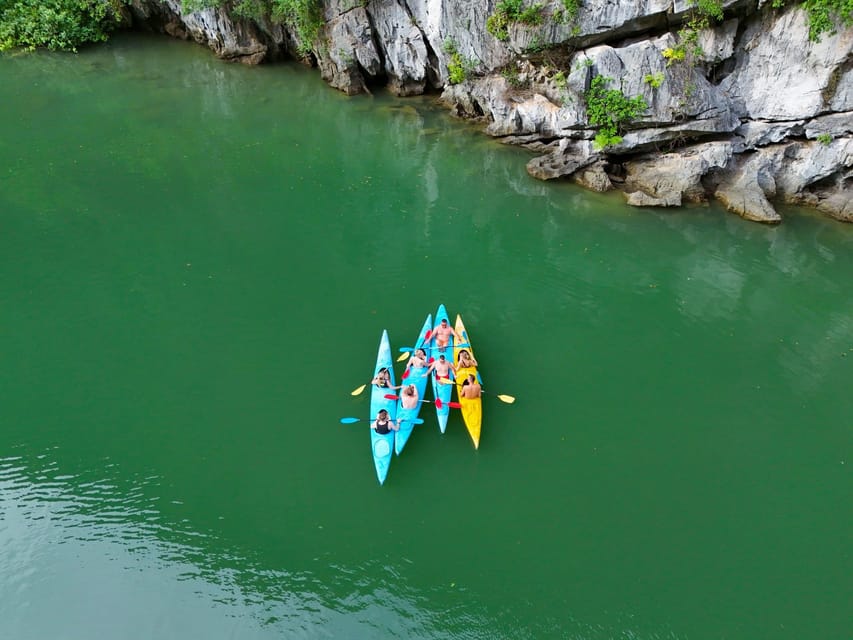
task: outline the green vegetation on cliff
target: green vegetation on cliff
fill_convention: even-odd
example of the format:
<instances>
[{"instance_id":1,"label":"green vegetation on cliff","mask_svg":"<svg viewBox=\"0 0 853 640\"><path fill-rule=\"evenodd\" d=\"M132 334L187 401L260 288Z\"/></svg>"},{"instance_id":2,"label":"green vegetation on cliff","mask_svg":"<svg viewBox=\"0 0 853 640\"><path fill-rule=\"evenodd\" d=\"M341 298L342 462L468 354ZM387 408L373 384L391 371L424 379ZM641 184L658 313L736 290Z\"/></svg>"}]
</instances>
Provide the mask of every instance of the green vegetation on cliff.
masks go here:
<instances>
[{"instance_id":1,"label":"green vegetation on cliff","mask_svg":"<svg viewBox=\"0 0 853 640\"><path fill-rule=\"evenodd\" d=\"M617 89L607 89L606 86L612 79L599 75L593 78L585 95L587 106L588 117L590 124L600 127L593 143L598 150L613 145L619 144L622 140L623 125L635 119L647 109L648 105L642 96L636 96L630 99Z\"/></svg>"},{"instance_id":2,"label":"green vegetation on cliff","mask_svg":"<svg viewBox=\"0 0 853 640\"><path fill-rule=\"evenodd\" d=\"M130 0L0 0L0 51L18 47L30 49L43 48L74 51L83 44L104 41L117 25L122 4L129 4ZM316 45L324 23L323 0L182 0L182 12L187 13L210 7L228 7L235 16L285 25L297 36L301 54L306 55ZM807 12L809 20L809 38L819 40L822 35L853 26L853 0L772 0L773 7L780 8L788 4L797 4ZM486 29L499 40L509 39L509 27L515 23L533 27L542 23L548 16L544 2L524 7L525 0L499 0L492 15L487 20ZM700 21L687 27L694 32L711 20L717 21L723 18L721 0L695 0L695 9ZM562 6L551 15L551 19L561 22L574 22L583 4L578 0L562 0ZM354 4L362 4L365 0L354 0Z\"/></svg>"},{"instance_id":3,"label":"green vegetation on cliff","mask_svg":"<svg viewBox=\"0 0 853 640\"><path fill-rule=\"evenodd\" d=\"M79 46L88 43L105 41L109 33L117 26L123 0L0 0L0 51L18 47L27 49L46 48L52 50L63 50L76 51Z\"/></svg>"},{"instance_id":4,"label":"green vegetation on cliff","mask_svg":"<svg viewBox=\"0 0 853 640\"><path fill-rule=\"evenodd\" d=\"M237 0L233 3L229 0L183 0L183 10L188 13L205 8L230 6L235 16L259 20L268 20L274 23L284 24L295 33L299 41L299 53L306 56L316 42L324 22L322 7L322 0Z\"/></svg>"}]
</instances>

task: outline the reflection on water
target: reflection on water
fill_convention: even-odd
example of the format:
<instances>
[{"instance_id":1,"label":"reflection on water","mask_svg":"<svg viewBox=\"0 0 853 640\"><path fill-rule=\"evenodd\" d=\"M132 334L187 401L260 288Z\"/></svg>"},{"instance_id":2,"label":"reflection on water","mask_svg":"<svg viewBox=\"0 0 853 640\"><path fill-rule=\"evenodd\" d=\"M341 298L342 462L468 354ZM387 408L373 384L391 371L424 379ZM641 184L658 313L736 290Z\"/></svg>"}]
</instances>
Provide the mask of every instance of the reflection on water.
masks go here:
<instances>
[{"instance_id":1,"label":"reflection on water","mask_svg":"<svg viewBox=\"0 0 853 640\"><path fill-rule=\"evenodd\" d=\"M0 558L0 636L21 640L49 637L83 638L99 636L131 638L298 638L494 638L498 633L521 639L574 637L601 640L623 632L637 639L678 636L632 633L630 619L615 628L584 624L559 611L531 625L515 606L492 612L483 610L463 587L450 586L458 594L457 603L441 609L433 608L428 591L419 593L407 586L404 566L382 561L344 567L319 556L317 572L294 572L262 566L240 552L230 549L209 532L196 532L188 521L168 521L161 513L158 494L164 479L151 475L128 482L116 465L105 461L100 469L71 474L62 474L55 450L34 454L18 446L17 454L0 459L0 536L4 542ZM44 606L60 599L63 616L44 616ZM443 588L436 596L446 598Z\"/></svg>"}]
</instances>

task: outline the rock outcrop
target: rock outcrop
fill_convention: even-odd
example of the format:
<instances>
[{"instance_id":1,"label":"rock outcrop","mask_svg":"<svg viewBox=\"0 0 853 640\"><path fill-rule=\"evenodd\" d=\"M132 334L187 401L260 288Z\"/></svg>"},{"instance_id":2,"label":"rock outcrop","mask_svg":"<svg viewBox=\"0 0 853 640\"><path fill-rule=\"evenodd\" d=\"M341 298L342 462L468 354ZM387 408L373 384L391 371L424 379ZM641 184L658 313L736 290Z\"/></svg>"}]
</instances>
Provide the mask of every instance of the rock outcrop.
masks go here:
<instances>
[{"instance_id":1,"label":"rock outcrop","mask_svg":"<svg viewBox=\"0 0 853 640\"><path fill-rule=\"evenodd\" d=\"M315 43L300 40L299 30L267 19L236 18L224 7L183 13L180 0L132 0L132 23L205 44L223 59L255 64L291 56L317 66L328 84L350 95L362 92L379 83L401 96L441 91L441 101L458 116L484 121L486 133L539 154L527 164L529 174L541 180L570 179L593 190L621 189L630 205L670 207L715 198L746 219L769 223L782 221L773 204L782 202L810 206L840 221L853 220L853 28L810 41L808 15L795 4L777 10L768 2L721 1L724 19L718 22L685 0L639 0L634 2L583 4L553 0L540 6L539 19L530 24L506 19L500 40L486 26L498 8L492 0L458 3L447 0L324 0L322 33ZM594 139L601 132L586 98L594 76L608 77L607 88L644 100L646 107L638 116L617 121L618 137L610 137L603 148Z\"/></svg>"}]
</instances>

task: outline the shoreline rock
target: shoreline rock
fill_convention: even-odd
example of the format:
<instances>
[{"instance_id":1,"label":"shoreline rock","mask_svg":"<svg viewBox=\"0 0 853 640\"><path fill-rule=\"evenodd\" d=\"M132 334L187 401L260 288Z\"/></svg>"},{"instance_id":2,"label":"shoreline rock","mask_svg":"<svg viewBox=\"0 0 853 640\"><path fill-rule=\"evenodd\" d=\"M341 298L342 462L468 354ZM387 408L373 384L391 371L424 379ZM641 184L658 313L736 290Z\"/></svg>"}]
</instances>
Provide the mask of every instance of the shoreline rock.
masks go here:
<instances>
[{"instance_id":1,"label":"shoreline rock","mask_svg":"<svg viewBox=\"0 0 853 640\"><path fill-rule=\"evenodd\" d=\"M508 23L505 40L500 40L486 29L492 2L477 0L462 6L448 0L327 0L324 4L324 26L318 44L302 43L297 33L281 25L231 16L226 9L214 7L183 15L180 0L132 0L129 10L131 24L205 44L221 59L255 65L291 56L319 69L325 82L351 96L381 84L400 97L440 91L440 102L457 116L486 123L485 133L541 154L527 163L527 173L540 180L568 179L596 191L620 189L630 205L669 207L716 198L731 212L753 221L775 224L781 221L773 202L810 206L839 221L853 222L853 28L822 36L820 42L810 42L807 14L796 5L775 10L768 2L723 1L724 20L695 32L695 42L686 47L681 29L698 11L683 0L579 6L576 16L566 16L563 2L555 0L541 4L539 24ZM592 141L598 131L591 123L585 95L594 76L610 78L608 86L628 97L641 96L649 107L635 120L621 123L620 141L598 150ZM449 65L464 73L464 80L452 85Z\"/></svg>"}]
</instances>

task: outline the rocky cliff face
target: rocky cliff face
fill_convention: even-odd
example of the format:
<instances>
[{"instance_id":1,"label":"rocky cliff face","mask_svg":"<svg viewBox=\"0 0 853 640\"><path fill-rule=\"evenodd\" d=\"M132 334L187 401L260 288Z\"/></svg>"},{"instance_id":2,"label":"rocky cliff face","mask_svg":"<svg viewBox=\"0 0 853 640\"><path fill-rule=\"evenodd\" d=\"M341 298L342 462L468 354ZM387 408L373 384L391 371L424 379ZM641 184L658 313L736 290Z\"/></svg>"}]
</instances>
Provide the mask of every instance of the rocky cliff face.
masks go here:
<instances>
[{"instance_id":1,"label":"rocky cliff face","mask_svg":"<svg viewBox=\"0 0 853 640\"><path fill-rule=\"evenodd\" d=\"M699 21L693 3L680 1L584 2L552 0L543 4L532 24L507 19L500 30L486 26L497 11L496 0L325 0L325 26L317 43L300 42L296 32L268 21L236 19L225 9L208 9L183 15L180 0L134 0L131 10L134 23L206 44L221 58L254 64L290 55L316 65L328 84L351 95L381 83L400 96L440 90L442 102L458 115L485 122L487 133L540 154L527 164L530 175L542 179L570 179L594 190L620 189L632 206L675 206L715 198L743 218L772 224L782 221L773 205L782 202L811 206L839 220L853 222L853 28L823 36L819 42L810 42L807 15L795 6L776 10L766 2L723 2L724 18ZM628 97L642 96L647 107L636 116L618 123L618 134L603 149L598 143L587 93L595 76L610 78L608 86Z\"/></svg>"}]
</instances>

